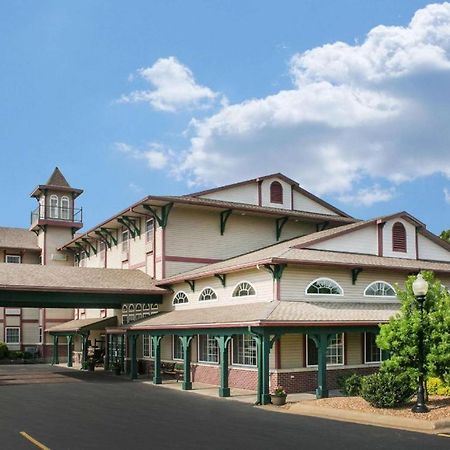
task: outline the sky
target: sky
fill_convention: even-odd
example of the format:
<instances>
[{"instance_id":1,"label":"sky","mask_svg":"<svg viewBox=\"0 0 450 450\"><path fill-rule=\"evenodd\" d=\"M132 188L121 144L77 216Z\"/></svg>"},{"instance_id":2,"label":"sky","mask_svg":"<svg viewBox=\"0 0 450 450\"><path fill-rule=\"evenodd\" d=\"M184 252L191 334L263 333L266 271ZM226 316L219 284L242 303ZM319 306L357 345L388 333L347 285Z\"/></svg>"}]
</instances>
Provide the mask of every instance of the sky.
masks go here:
<instances>
[{"instance_id":1,"label":"sky","mask_svg":"<svg viewBox=\"0 0 450 450\"><path fill-rule=\"evenodd\" d=\"M415 0L298 0L288 1L174 0L132 1L80 0L76 2L18 0L0 2L0 178L5 193L0 214L0 226L26 227L36 202L28 196L35 186L44 183L57 165L73 187L85 189L77 204L83 207L85 227L91 227L147 195L178 195L278 172L297 180L301 186L355 217L364 219L406 210L437 234L450 225L450 3L431 3Z\"/></svg>"}]
</instances>

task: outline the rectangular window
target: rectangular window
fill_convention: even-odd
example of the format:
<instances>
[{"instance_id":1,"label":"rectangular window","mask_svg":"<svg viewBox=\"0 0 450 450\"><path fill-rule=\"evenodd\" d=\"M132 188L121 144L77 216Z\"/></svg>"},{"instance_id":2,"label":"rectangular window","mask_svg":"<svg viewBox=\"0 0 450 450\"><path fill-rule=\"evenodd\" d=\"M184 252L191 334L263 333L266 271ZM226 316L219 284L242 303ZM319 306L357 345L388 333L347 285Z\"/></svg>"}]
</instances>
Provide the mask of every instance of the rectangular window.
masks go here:
<instances>
[{"instance_id":1,"label":"rectangular window","mask_svg":"<svg viewBox=\"0 0 450 450\"><path fill-rule=\"evenodd\" d=\"M218 344L215 338L208 335L198 335L198 362L215 363L219 363L219 355Z\"/></svg>"},{"instance_id":2,"label":"rectangular window","mask_svg":"<svg viewBox=\"0 0 450 450\"><path fill-rule=\"evenodd\" d=\"M344 338L343 333L339 333L335 335L329 341L327 349L327 365L344 365ZM307 367L313 367L318 365L318 350L314 342L311 338L307 337Z\"/></svg>"},{"instance_id":3,"label":"rectangular window","mask_svg":"<svg viewBox=\"0 0 450 450\"><path fill-rule=\"evenodd\" d=\"M5 308L5 315L20 315L21 313L21 308Z\"/></svg>"},{"instance_id":4,"label":"rectangular window","mask_svg":"<svg viewBox=\"0 0 450 450\"><path fill-rule=\"evenodd\" d=\"M153 239L153 232L154 224L153 219L146 220L145 236L146 242L152 241Z\"/></svg>"},{"instance_id":5,"label":"rectangular window","mask_svg":"<svg viewBox=\"0 0 450 450\"><path fill-rule=\"evenodd\" d=\"M247 335L237 335L233 337L233 364L240 365L253 366L257 366L257 353L256 342L251 336Z\"/></svg>"},{"instance_id":6,"label":"rectangular window","mask_svg":"<svg viewBox=\"0 0 450 450\"><path fill-rule=\"evenodd\" d=\"M146 358L154 358L154 355L152 343L151 336L147 335L143 335L143 357Z\"/></svg>"},{"instance_id":7,"label":"rectangular window","mask_svg":"<svg viewBox=\"0 0 450 450\"><path fill-rule=\"evenodd\" d=\"M173 359L176 360L183 360L183 349L180 338L178 336L174 335L173 338Z\"/></svg>"},{"instance_id":8,"label":"rectangular window","mask_svg":"<svg viewBox=\"0 0 450 450\"><path fill-rule=\"evenodd\" d=\"M21 263L21 256L19 255L6 255L5 260L6 263L19 264Z\"/></svg>"},{"instance_id":9,"label":"rectangular window","mask_svg":"<svg viewBox=\"0 0 450 450\"><path fill-rule=\"evenodd\" d=\"M122 233L122 251L124 252L128 252L129 246L129 231L127 230L123 230Z\"/></svg>"},{"instance_id":10,"label":"rectangular window","mask_svg":"<svg viewBox=\"0 0 450 450\"><path fill-rule=\"evenodd\" d=\"M366 332L364 335L364 353L365 363L368 364L373 363L377 363L381 362L382 358L382 354L381 349L378 348L376 344L376 339L377 335L376 333Z\"/></svg>"},{"instance_id":11,"label":"rectangular window","mask_svg":"<svg viewBox=\"0 0 450 450\"><path fill-rule=\"evenodd\" d=\"M20 344L20 328L18 327L6 327L5 330L5 343L8 344Z\"/></svg>"},{"instance_id":12,"label":"rectangular window","mask_svg":"<svg viewBox=\"0 0 450 450\"><path fill-rule=\"evenodd\" d=\"M99 240L98 243L98 252L100 252L100 253L105 251L105 242L101 240Z\"/></svg>"}]
</instances>

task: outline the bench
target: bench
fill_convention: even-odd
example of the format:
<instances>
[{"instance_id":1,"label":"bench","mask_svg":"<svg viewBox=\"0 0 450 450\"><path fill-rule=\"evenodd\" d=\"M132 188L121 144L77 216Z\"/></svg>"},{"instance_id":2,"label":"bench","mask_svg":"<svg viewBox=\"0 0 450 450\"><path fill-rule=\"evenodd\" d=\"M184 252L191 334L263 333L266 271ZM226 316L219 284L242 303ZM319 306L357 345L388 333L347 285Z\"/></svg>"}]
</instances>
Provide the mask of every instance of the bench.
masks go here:
<instances>
[{"instance_id":1,"label":"bench","mask_svg":"<svg viewBox=\"0 0 450 450\"><path fill-rule=\"evenodd\" d=\"M183 364L177 363L162 362L161 365L161 370L162 374L169 375L173 376L176 380L177 382L183 380Z\"/></svg>"}]
</instances>

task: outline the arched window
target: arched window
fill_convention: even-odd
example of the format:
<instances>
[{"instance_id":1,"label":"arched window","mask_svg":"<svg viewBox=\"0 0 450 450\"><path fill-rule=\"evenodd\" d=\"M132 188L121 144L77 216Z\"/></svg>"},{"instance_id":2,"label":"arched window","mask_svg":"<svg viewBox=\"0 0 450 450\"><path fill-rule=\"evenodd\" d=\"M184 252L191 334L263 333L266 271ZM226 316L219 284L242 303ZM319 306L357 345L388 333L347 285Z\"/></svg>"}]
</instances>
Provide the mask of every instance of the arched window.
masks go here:
<instances>
[{"instance_id":1,"label":"arched window","mask_svg":"<svg viewBox=\"0 0 450 450\"><path fill-rule=\"evenodd\" d=\"M128 308L128 321L129 323L134 321L135 319L134 309L134 305L132 304L130 304Z\"/></svg>"},{"instance_id":2,"label":"arched window","mask_svg":"<svg viewBox=\"0 0 450 450\"><path fill-rule=\"evenodd\" d=\"M270 199L271 203L277 203L282 204L283 202L283 190L282 185L277 181L275 181L271 183L270 188Z\"/></svg>"},{"instance_id":3,"label":"arched window","mask_svg":"<svg viewBox=\"0 0 450 450\"><path fill-rule=\"evenodd\" d=\"M58 197L55 195L51 195L50 198L50 211L49 209L50 218L58 218Z\"/></svg>"},{"instance_id":4,"label":"arched window","mask_svg":"<svg viewBox=\"0 0 450 450\"><path fill-rule=\"evenodd\" d=\"M127 324L128 322L128 309L127 305L123 305L122 308L122 324Z\"/></svg>"},{"instance_id":5,"label":"arched window","mask_svg":"<svg viewBox=\"0 0 450 450\"><path fill-rule=\"evenodd\" d=\"M175 305L180 304L185 304L189 302L189 300L187 296L183 291L179 291L175 296L173 300L173 304Z\"/></svg>"},{"instance_id":6,"label":"arched window","mask_svg":"<svg viewBox=\"0 0 450 450\"><path fill-rule=\"evenodd\" d=\"M209 288L204 288L201 292L199 296L199 301L205 301L216 300L217 298L216 292L213 289Z\"/></svg>"},{"instance_id":7,"label":"arched window","mask_svg":"<svg viewBox=\"0 0 450 450\"><path fill-rule=\"evenodd\" d=\"M144 304L143 307L143 317L149 317L151 313L150 310L150 304Z\"/></svg>"},{"instance_id":8,"label":"arched window","mask_svg":"<svg viewBox=\"0 0 450 450\"><path fill-rule=\"evenodd\" d=\"M404 226L401 222L396 222L392 228L392 250L396 252L405 252L406 254L407 249L406 234L406 230Z\"/></svg>"},{"instance_id":9,"label":"arched window","mask_svg":"<svg viewBox=\"0 0 450 450\"><path fill-rule=\"evenodd\" d=\"M233 297L252 296L256 295L256 292L254 288L250 283L246 282L240 282L235 288L232 295Z\"/></svg>"},{"instance_id":10,"label":"arched window","mask_svg":"<svg viewBox=\"0 0 450 450\"><path fill-rule=\"evenodd\" d=\"M343 290L339 284L333 280L328 278L319 278L310 283L306 289L306 294L311 295L343 295Z\"/></svg>"},{"instance_id":11,"label":"arched window","mask_svg":"<svg viewBox=\"0 0 450 450\"><path fill-rule=\"evenodd\" d=\"M68 197L67 196L63 196L61 199L61 219L69 220L70 212L70 201Z\"/></svg>"},{"instance_id":12,"label":"arched window","mask_svg":"<svg viewBox=\"0 0 450 450\"><path fill-rule=\"evenodd\" d=\"M364 292L364 296L377 296L396 297L396 293L394 289L390 284L383 281L375 281L367 286Z\"/></svg>"},{"instance_id":13,"label":"arched window","mask_svg":"<svg viewBox=\"0 0 450 450\"><path fill-rule=\"evenodd\" d=\"M136 306L135 313L135 320L139 320L142 319L143 315L142 314L142 306L141 304L137 304Z\"/></svg>"}]
</instances>

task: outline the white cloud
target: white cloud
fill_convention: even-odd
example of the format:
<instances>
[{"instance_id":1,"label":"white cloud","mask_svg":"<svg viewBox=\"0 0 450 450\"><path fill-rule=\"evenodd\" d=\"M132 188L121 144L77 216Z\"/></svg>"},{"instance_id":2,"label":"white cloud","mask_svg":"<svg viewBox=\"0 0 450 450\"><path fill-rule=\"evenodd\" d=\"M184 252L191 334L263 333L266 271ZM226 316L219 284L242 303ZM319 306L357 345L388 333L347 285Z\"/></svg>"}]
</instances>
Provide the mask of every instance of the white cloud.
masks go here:
<instances>
[{"instance_id":1,"label":"white cloud","mask_svg":"<svg viewBox=\"0 0 450 450\"><path fill-rule=\"evenodd\" d=\"M383 189L376 185L370 188L362 188L355 192L351 192L343 195L339 197L340 201L358 206L370 206L375 203L384 202L391 200L395 195L395 191L393 188L387 189Z\"/></svg>"},{"instance_id":2,"label":"white cloud","mask_svg":"<svg viewBox=\"0 0 450 450\"><path fill-rule=\"evenodd\" d=\"M120 142L114 143L114 148L118 151L127 155L135 159L141 160L145 160L149 168L154 169L164 169L167 165L171 154L170 150L166 150L162 145L155 143L151 143L147 145L144 149L137 148L126 143Z\"/></svg>"},{"instance_id":3,"label":"white cloud","mask_svg":"<svg viewBox=\"0 0 450 450\"><path fill-rule=\"evenodd\" d=\"M137 71L138 75L154 88L150 90L137 90L121 97L120 101L126 103L146 102L151 104L154 109L164 111L175 112L181 109L201 108L210 107L218 95L207 87L197 84L190 69L179 62L176 58L172 57L158 59L151 67L142 68Z\"/></svg>"},{"instance_id":4,"label":"white cloud","mask_svg":"<svg viewBox=\"0 0 450 450\"><path fill-rule=\"evenodd\" d=\"M217 185L263 174L280 171L300 181L303 186L318 193L329 193L341 196L351 196L352 189L363 179L371 178L374 184L384 179L394 184L437 173L450 177L450 110L448 106L450 91L450 3L428 5L416 13L407 27L379 26L371 30L361 43L352 45L340 42L319 47L293 56L289 68L294 87L267 97L224 106L217 112L204 119L192 120L190 146L177 170L196 184ZM358 195L362 202L386 201L391 192L367 190Z\"/></svg>"},{"instance_id":5,"label":"white cloud","mask_svg":"<svg viewBox=\"0 0 450 450\"><path fill-rule=\"evenodd\" d=\"M450 204L450 191L446 188L444 188L444 197L446 202Z\"/></svg>"}]
</instances>

